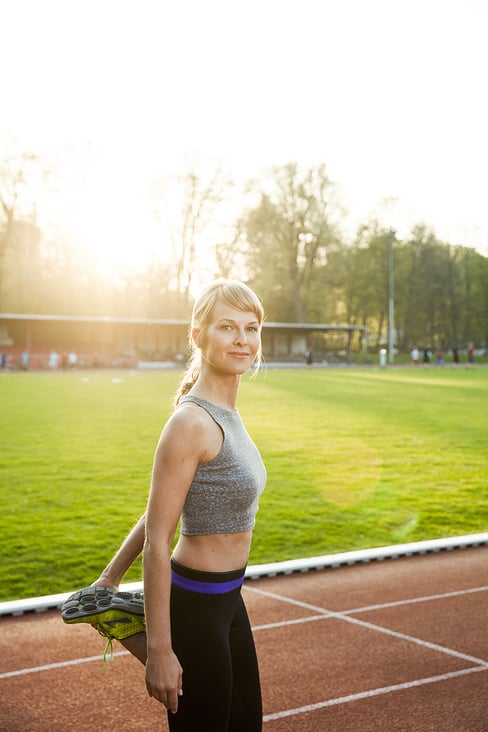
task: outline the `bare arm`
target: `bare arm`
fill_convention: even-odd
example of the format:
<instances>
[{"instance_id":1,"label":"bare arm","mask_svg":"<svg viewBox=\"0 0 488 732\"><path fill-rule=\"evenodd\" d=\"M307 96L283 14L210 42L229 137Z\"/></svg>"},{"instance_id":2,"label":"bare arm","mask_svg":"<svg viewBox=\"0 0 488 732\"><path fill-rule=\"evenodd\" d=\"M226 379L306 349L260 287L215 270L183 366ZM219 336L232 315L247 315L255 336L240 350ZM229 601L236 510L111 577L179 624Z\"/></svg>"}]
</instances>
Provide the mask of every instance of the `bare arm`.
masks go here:
<instances>
[{"instance_id":1,"label":"bare arm","mask_svg":"<svg viewBox=\"0 0 488 732\"><path fill-rule=\"evenodd\" d=\"M170 598L171 580L170 553L177 526L189 487L199 463L206 456L205 433L208 424L202 414L191 408L183 408L174 414L163 431L155 456L146 523L146 538L144 548L144 583L147 642L146 685L149 695L161 702L172 712L176 712L178 707L178 696L182 694L182 682L183 670L173 650L170 625Z\"/></svg>"},{"instance_id":2,"label":"bare arm","mask_svg":"<svg viewBox=\"0 0 488 732\"><path fill-rule=\"evenodd\" d=\"M112 559L103 571L99 577L93 584L108 587L118 587L123 577L133 563L142 552L145 538L145 526L146 514L144 513L123 542Z\"/></svg>"}]
</instances>

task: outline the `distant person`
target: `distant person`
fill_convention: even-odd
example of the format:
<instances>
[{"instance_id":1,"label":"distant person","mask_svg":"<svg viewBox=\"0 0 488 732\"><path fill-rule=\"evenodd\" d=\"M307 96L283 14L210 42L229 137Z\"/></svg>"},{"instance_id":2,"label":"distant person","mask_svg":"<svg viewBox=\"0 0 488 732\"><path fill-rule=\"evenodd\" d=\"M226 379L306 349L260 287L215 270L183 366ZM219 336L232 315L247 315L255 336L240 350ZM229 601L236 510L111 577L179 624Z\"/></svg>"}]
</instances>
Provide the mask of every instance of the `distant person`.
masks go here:
<instances>
[{"instance_id":1,"label":"distant person","mask_svg":"<svg viewBox=\"0 0 488 732\"><path fill-rule=\"evenodd\" d=\"M30 360L30 356L28 352L24 351L21 355L21 369L25 371L29 370Z\"/></svg>"},{"instance_id":2,"label":"distant person","mask_svg":"<svg viewBox=\"0 0 488 732\"><path fill-rule=\"evenodd\" d=\"M68 356L68 364L70 369L72 369L76 367L78 359L76 352L72 351L71 351Z\"/></svg>"},{"instance_id":3,"label":"distant person","mask_svg":"<svg viewBox=\"0 0 488 732\"><path fill-rule=\"evenodd\" d=\"M457 365L460 361L459 355L459 351L457 347L455 347L452 349L453 355L453 363Z\"/></svg>"},{"instance_id":4,"label":"distant person","mask_svg":"<svg viewBox=\"0 0 488 732\"><path fill-rule=\"evenodd\" d=\"M50 353L48 364L49 368L54 370L57 369L59 360L59 355L53 348Z\"/></svg>"},{"instance_id":5,"label":"distant person","mask_svg":"<svg viewBox=\"0 0 488 732\"><path fill-rule=\"evenodd\" d=\"M470 365L474 365L475 357L475 351L474 344L470 342L467 351L467 356L468 362Z\"/></svg>"},{"instance_id":6,"label":"distant person","mask_svg":"<svg viewBox=\"0 0 488 732\"><path fill-rule=\"evenodd\" d=\"M2 353L0 357L0 368L2 371L6 370L8 361L8 354L6 353Z\"/></svg>"},{"instance_id":7,"label":"distant person","mask_svg":"<svg viewBox=\"0 0 488 732\"><path fill-rule=\"evenodd\" d=\"M442 349L438 348L436 352L436 365L439 366L443 366L444 364L444 357Z\"/></svg>"},{"instance_id":8,"label":"distant person","mask_svg":"<svg viewBox=\"0 0 488 732\"><path fill-rule=\"evenodd\" d=\"M241 375L260 362L263 307L254 292L238 281L218 280L210 284L195 301L190 334L192 357L176 394L174 411L163 430L155 454L148 508L95 584L72 595L63 605L62 616L66 622L89 622L107 637L119 639L146 667L146 685L149 695L166 706L170 731L227 732L231 730L262 731L262 707L258 666L250 624L241 593L259 497L265 485L266 472L259 453L245 429L236 406ZM144 546L144 603L140 593L116 593L120 581ZM170 550L181 516L181 529L175 548Z\"/></svg>"},{"instance_id":9,"label":"distant person","mask_svg":"<svg viewBox=\"0 0 488 732\"><path fill-rule=\"evenodd\" d=\"M414 347L411 351L411 359L413 366L417 366L419 362L419 356L420 358L419 350L415 345Z\"/></svg>"},{"instance_id":10,"label":"distant person","mask_svg":"<svg viewBox=\"0 0 488 732\"><path fill-rule=\"evenodd\" d=\"M428 349L424 349L423 354L423 363L426 365L430 363L431 355L431 351Z\"/></svg>"},{"instance_id":11,"label":"distant person","mask_svg":"<svg viewBox=\"0 0 488 732\"><path fill-rule=\"evenodd\" d=\"M311 349L307 351L306 356L306 361L307 365L312 366L314 361L314 357L313 350L312 351Z\"/></svg>"}]
</instances>

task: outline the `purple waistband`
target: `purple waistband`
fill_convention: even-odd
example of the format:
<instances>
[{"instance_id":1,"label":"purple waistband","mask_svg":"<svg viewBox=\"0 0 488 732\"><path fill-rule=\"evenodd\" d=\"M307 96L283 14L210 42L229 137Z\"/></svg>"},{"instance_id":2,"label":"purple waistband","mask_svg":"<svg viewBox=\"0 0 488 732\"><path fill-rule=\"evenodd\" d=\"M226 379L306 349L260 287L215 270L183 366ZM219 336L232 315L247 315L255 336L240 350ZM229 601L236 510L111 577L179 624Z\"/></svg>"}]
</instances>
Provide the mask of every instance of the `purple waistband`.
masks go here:
<instances>
[{"instance_id":1,"label":"purple waistband","mask_svg":"<svg viewBox=\"0 0 488 732\"><path fill-rule=\"evenodd\" d=\"M244 579L244 575L232 580L221 582L210 582L200 581L184 577L172 570L172 584L182 589L203 594L224 594L240 587L243 583Z\"/></svg>"}]
</instances>

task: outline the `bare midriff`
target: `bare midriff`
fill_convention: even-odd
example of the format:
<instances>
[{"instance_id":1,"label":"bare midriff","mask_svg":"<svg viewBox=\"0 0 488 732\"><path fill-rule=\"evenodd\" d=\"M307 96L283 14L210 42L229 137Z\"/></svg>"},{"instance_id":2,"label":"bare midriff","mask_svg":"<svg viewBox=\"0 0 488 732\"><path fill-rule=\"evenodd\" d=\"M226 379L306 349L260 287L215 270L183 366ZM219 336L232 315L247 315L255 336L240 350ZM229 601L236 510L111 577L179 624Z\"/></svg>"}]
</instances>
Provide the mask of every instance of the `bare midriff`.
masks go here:
<instances>
[{"instance_id":1,"label":"bare midriff","mask_svg":"<svg viewBox=\"0 0 488 732\"><path fill-rule=\"evenodd\" d=\"M212 572L225 572L240 569L246 566L248 558L252 534L251 530L245 532L222 534L216 534L200 536L190 536L180 535L179 539L173 553L174 559L180 564L191 569Z\"/></svg>"}]
</instances>

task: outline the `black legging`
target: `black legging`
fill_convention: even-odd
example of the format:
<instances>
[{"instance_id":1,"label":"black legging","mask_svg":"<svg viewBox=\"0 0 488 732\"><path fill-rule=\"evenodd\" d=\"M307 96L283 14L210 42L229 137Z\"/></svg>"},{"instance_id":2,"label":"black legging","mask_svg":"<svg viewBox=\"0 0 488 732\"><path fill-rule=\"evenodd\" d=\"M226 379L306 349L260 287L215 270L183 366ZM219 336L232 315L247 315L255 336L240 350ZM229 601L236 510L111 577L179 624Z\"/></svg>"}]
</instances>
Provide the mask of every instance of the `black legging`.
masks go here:
<instances>
[{"instance_id":1,"label":"black legging","mask_svg":"<svg viewBox=\"0 0 488 732\"><path fill-rule=\"evenodd\" d=\"M258 664L250 624L239 586L223 593L217 588L239 583L245 571L221 573L197 572L181 566L172 559L173 579L171 594L171 627L173 648L183 669L183 696L179 697L177 714L167 713L170 732L262 732L262 706ZM189 589L175 585L175 581L186 585ZM208 594L211 589L215 594Z\"/></svg>"}]
</instances>

